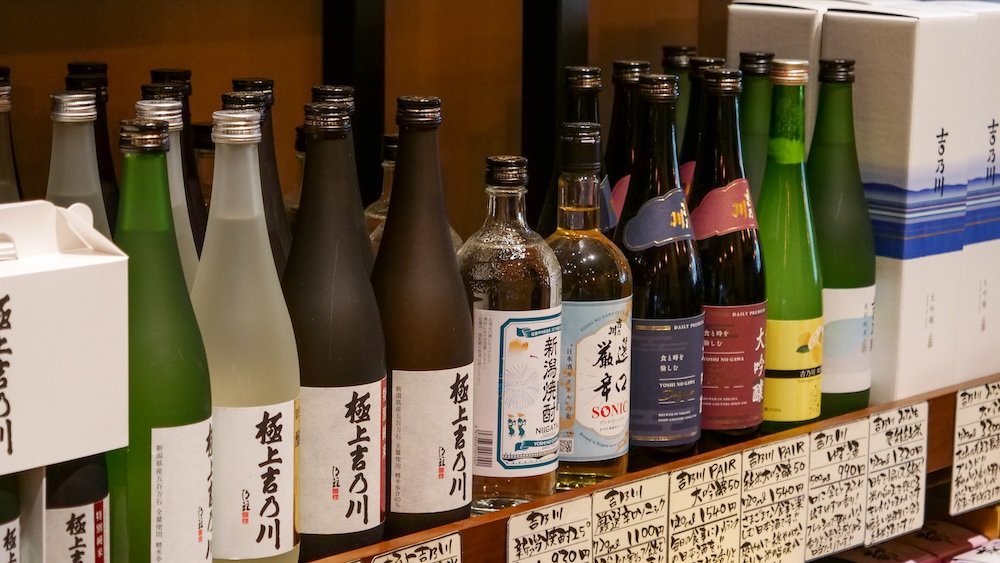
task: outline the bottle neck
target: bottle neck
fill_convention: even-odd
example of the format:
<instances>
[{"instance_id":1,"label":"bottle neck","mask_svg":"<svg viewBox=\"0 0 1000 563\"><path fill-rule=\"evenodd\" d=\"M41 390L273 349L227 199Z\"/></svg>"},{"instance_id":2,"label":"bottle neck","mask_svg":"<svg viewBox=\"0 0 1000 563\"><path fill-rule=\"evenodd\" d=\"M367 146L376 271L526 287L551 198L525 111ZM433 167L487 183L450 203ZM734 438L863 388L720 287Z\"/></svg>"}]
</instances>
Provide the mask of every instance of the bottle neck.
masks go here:
<instances>
[{"instance_id":1,"label":"bottle neck","mask_svg":"<svg viewBox=\"0 0 1000 563\"><path fill-rule=\"evenodd\" d=\"M772 100L770 129L768 147L768 161L772 161L782 164L801 164L805 161L804 130L804 85L797 86L775 85L773 89Z\"/></svg>"},{"instance_id":2,"label":"bottle neck","mask_svg":"<svg viewBox=\"0 0 1000 563\"><path fill-rule=\"evenodd\" d=\"M597 170L587 171L570 171L562 170L558 181L559 195L557 222L558 228L564 230L596 230L599 225L599 189L600 181Z\"/></svg>"},{"instance_id":3,"label":"bottle neck","mask_svg":"<svg viewBox=\"0 0 1000 563\"><path fill-rule=\"evenodd\" d=\"M416 232L428 232L426 236L433 238L433 232L441 236L441 247L451 248L448 222L445 208L440 165L438 131L436 127L400 125L397 164L397 171L393 178L392 199L387 218L386 238L390 232L389 225L395 223L394 231L411 236Z\"/></svg>"},{"instance_id":4,"label":"bottle neck","mask_svg":"<svg viewBox=\"0 0 1000 563\"><path fill-rule=\"evenodd\" d=\"M300 204L300 214L296 223L296 232L326 230L337 231L346 230L349 222L354 218L348 212L360 207L360 193L358 188L352 149L352 145L345 133L329 133L311 134L307 140L304 176Z\"/></svg>"},{"instance_id":5,"label":"bottle neck","mask_svg":"<svg viewBox=\"0 0 1000 563\"><path fill-rule=\"evenodd\" d=\"M383 176L382 187L382 191L378 201L387 205L391 199L392 185L394 181L396 162L394 161L384 160L382 163Z\"/></svg>"},{"instance_id":6,"label":"bottle neck","mask_svg":"<svg viewBox=\"0 0 1000 563\"><path fill-rule=\"evenodd\" d=\"M522 187L498 186L487 186L488 202L487 218L484 227L502 227L523 230L529 230L525 215L525 197L526 189Z\"/></svg>"},{"instance_id":7,"label":"bottle neck","mask_svg":"<svg viewBox=\"0 0 1000 563\"><path fill-rule=\"evenodd\" d=\"M260 184L260 171L256 143L244 144L217 142L215 146L215 166L212 203L210 210L210 217L224 219L256 219L264 226L263 205Z\"/></svg>"},{"instance_id":8,"label":"bottle neck","mask_svg":"<svg viewBox=\"0 0 1000 563\"><path fill-rule=\"evenodd\" d=\"M648 179L647 191L642 199L643 201L666 194L670 191L681 187L678 169L676 146L676 114L674 102L660 102L654 103L642 102L644 118L639 121L640 134L637 149L636 169L643 167L645 174L640 174Z\"/></svg>"},{"instance_id":9,"label":"bottle neck","mask_svg":"<svg viewBox=\"0 0 1000 563\"><path fill-rule=\"evenodd\" d=\"M739 101L737 96L733 95L705 95L703 112L704 116L701 146L706 149L706 163L718 162L727 170L725 175L734 179L743 177L742 155L740 138L739 117Z\"/></svg>"},{"instance_id":10,"label":"bottle neck","mask_svg":"<svg viewBox=\"0 0 1000 563\"><path fill-rule=\"evenodd\" d=\"M169 233L172 237L174 231L167 177L167 152L142 152L122 151L121 179L121 204L117 224L117 233L121 234L139 231Z\"/></svg>"},{"instance_id":11,"label":"bottle neck","mask_svg":"<svg viewBox=\"0 0 1000 563\"><path fill-rule=\"evenodd\" d=\"M852 83L821 83L815 129L812 143L848 145L853 148L855 144L855 138L853 114Z\"/></svg>"},{"instance_id":12,"label":"bottle neck","mask_svg":"<svg viewBox=\"0 0 1000 563\"><path fill-rule=\"evenodd\" d=\"M694 161L697 155L699 138L706 114L705 101L701 79L692 77L689 81L690 85L688 95L689 103L685 126L684 137L681 144L679 158L682 163ZM682 91L680 95L685 95Z\"/></svg>"},{"instance_id":13,"label":"bottle neck","mask_svg":"<svg viewBox=\"0 0 1000 563\"><path fill-rule=\"evenodd\" d=\"M567 98L566 117L565 122L590 122L599 123L599 110L598 97L599 93L595 91L587 91L585 92L569 92Z\"/></svg>"}]
</instances>

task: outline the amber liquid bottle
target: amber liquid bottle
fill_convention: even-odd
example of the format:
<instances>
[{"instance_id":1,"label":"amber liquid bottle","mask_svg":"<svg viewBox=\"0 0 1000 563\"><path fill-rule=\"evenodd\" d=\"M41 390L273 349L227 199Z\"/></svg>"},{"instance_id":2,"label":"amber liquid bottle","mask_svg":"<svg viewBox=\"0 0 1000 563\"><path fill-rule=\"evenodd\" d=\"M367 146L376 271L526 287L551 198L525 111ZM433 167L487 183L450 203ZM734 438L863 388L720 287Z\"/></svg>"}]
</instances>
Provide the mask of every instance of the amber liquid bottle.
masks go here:
<instances>
[{"instance_id":1,"label":"amber liquid bottle","mask_svg":"<svg viewBox=\"0 0 1000 563\"><path fill-rule=\"evenodd\" d=\"M393 191L393 202L386 219L384 235L372 276L385 333L387 366L389 371L389 436L387 536L394 537L469 517L472 497L473 345L471 317L455 253L450 240L444 202L438 147L438 128L441 122L440 98L407 96L397 99L397 124L399 128L398 160Z\"/></svg>"},{"instance_id":2,"label":"amber liquid bottle","mask_svg":"<svg viewBox=\"0 0 1000 563\"><path fill-rule=\"evenodd\" d=\"M705 97L703 82L705 69L721 67L725 64L725 59L712 57L691 57L688 75L690 84L689 93L685 94L682 89L681 95L689 97L689 106L679 149L678 161L682 187L689 202L691 195L691 184L694 174L702 130L706 126L704 109Z\"/></svg>"}]
</instances>

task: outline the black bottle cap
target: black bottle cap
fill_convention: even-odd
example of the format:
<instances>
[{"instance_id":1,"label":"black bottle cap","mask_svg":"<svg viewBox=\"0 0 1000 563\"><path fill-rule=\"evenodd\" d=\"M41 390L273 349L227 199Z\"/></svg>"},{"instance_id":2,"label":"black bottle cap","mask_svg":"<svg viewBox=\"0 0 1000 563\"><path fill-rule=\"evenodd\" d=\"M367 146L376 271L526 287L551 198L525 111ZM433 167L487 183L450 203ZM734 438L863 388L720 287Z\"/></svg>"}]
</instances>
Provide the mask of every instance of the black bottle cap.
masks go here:
<instances>
[{"instance_id":1,"label":"black bottle cap","mask_svg":"<svg viewBox=\"0 0 1000 563\"><path fill-rule=\"evenodd\" d=\"M332 102L312 102L304 106L305 117L304 122L304 128L307 133L318 132L345 132L350 130L351 126L350 114L353 107L353 102L349 103L344 101L336 101Z\"/></svg>"},{"instance_id":2,"label":"black bottle cap","mask_svg":"<svg viewBox=\"0 0 1000 563\"><path fill-rule=\"evenodd\" d=\"M704 86L706 94L723 95L738 95L742 90L742 74L741 70L713 67L704 70Z\"/></svg>"},{"instance_id":3,"label":"black bottle cap","mask_svg":"<svg viewBox=\"0 0 1000 563\"><path fill-rule=\"evenodd\" d=\"M106 76L93 74L70 74L65 77L65 86L67 90L80 91L90 91L95 93L98 101L104 103L108 102L108 80Z\"/></svg>"},{"instance_id":4,"label":"black bottle cap","mask_svg":"<svg viewBox=\"0 0 1000 563\"><path fill-rule=\"evenodd\" d=\"M561 124L560 135L560 167L561 171L586 172L596 172L600 170L601 164L601 154L600 125L592 122L565 122Z\"/></svg>"},{"instance_id":5,"label":"black bottle cap","mask_svg":"<svg viewBox=\"0 0 1000 563\"><path fill-rule=\"evenodd\" d=\"M690 66L690 58L697 54L696 47L684 45L668 45L662 47L662 60L661 64L664 69L687 68Z\"/></svg>"},{"instance_id":6,"label":"black bottle cap","mask_svg":"<svg viewBox=\"0 0 1000 563\"><path fill-rule=\"evenodd\" d=\"M141 94L141 98L145 100L156 99L175 100L183 102L185 97L183 85L175 82L144 84L140 86Z\"/></svg>"},{"instance_id":7,"label":"black bottle cap","mask_svg":"<svg viewBox=\"0 0 1000 563\"><path fill-rule=\"evenodd\" d=\"M855 82L854 60L846 59L836 59L832 60L820 60L820 65L819 80L822 82L839 83L851 83Z\"/></svg>"},{"instance_id":8,"label":"black bottle cap","mask_svg":"<svg viewBox=\"0 0 1000 563\"><path fill-rule=\"evenodd\" d=\"M345 85L325 85L314 85L311 89L311 101L316 102L339 101L348 99L353 100L355 95L355 91L353 87Z\"/></svg>"},{"instance_id":9,"label":"black bottle cap","mask_svg":"<svg viewBox=\"0 0 1000 563\"><path fill-rule=\"evenodd\" d=\"M107 77L108 63L89 61L75 61L67 64L67 68L68 74L95 74Z\"/></svg>"},{"instance_id":10,"label":"black bottle cap","mask_svg":"<svg viewBox=\"0 0 1000 563\"><path fill-rule=\"evenodd\" d=\"M295 131L294 150L298 153L305 153L305 131L304 126L296 126Z\"/></svg>"},{"instance_id":11,"label":"black bottle cap","mask_svg":"<svg viewBox=\"0 0 1000 563\"><path fill-rule=\"evenodd\" d=\"M213 124L211 123L200 122L200 123L192 123L193 137L193 145L196 150L214 150L214 143L212 140L212 132Z\"/></svg>"},{"instance_id":12,"label":"black bottle cap","mask_svg":"<svg viewBox=\"0 0 1000 563\"><path fill-rule=\"evenodd\" d=\"M740 68L744 76L767 76L769 73L770 64L774 57L774 53L766 52L740 52Z\"/></svg>"},{"instance_id":13,"label":"black bottle cap","mask_svg":"<svg viewBox=\"0 0 1000 563\"><path fill-rule=\"evenodd\" d=\"M382 160L385 161L395 162L398 154L398 135L392 134L383 135L382 150Z\"/></svg>"},{"instance_id":14,"label":"black bottle cap","mask_svg":"<svg viewBox=\"0 0 1000 563\"><path fill-rule=\"evenodd\" d=\"M166 83L175 82L184 84L185 88L184 92L186 96L190 96L192 92L191 81L192 71L188 69L172 68L158 68L150 70L151 81L154 83Z\"/></svg>"},{"instance_id":15,"label":"black bottle cap","mask_svg":"<svg viewBox=\"0 0 1000 563\"><path fill-rule=\"evenodd\" d=\"M676 101L679 95L679 80L677 76L666 74L647 74L639 77L639 94L641 98L653 102L671 102Z\"/></svg>"},{"instance_id":16,"label":"black bottle cap","mask_svg":"<svg viewBox=\"0 0 1000 563\"><path fill-rule=\"evenodd\" d=\"M421 125L431 127L436 127L440 125L442 120L441 107L441 99L433 96L402 96L397 98L397 108L396 121L398 125Z\"/></svg>"},{"instance_id":17,"label":"black bottle cap","mask_svg":"<svg viewBox=\"0 0 1000 563\"><path fill-rule=\"evenodd\" d=\"M267 95L266 102L268 106L274 105L274 80L269 78L251 77L234 78L232 81L234 91L243 92L258 91L263 92Z\"/></svg>"},{"instance_id":18,"label":"black bottle cap","mask_svg":"<svg viewBox=\"0 0 1000 563\"><path fill-rule=\"evenodd\" d=\"M162 152L168 150L169 144L168 122L160 120L136 119L121 120L119 139L122 151L137 152Z\"/></svg>"},{"instance_id":19,"label":"black bottle cap","mask_svg":"<svg viewBox=\"0 0 1000 563\"><path fill-rule=\"evenodd\" d=\"M236 91L224 93L221 97L223 110L251 110L262 111L266 109L267 105L267 97L266 93L259 91Z\"/></svg>"},{"instance_id":20,"label":"black bottle cap","mask_svg":"<svg viewBox=\"0 0 1000 563\"><path fill-rule=\"evenodd\" d=\"M527 158L520 156L513 156L504 155L500 156L491 156L486 158L486 166L485 181L487 185L492 186L523 187L527 184L528 179L527 164Z\"/></svg>"},{"instance_id":21,"label":"black bottle cap","mask_svg":"<svg viewBox=\"0 0 1000 563\"><path fill-rule=\"evenodd\" d=\"M601 75L601 71L600 67L586 66L568 66L564 68L565 76L565 84L568 91L575 92L600 92L602 88Z\"/></svg>"},{"instance_id":22,"label":"black bottle cap","mask_svg":"<svg viewBox=\"0 0 1000 563\"><path fill-rule=\"evenodd\" d=\"M709 68L722 67L725 65L725 59L720 57L690 57L690 69L689 73L692 78L700 79L703 75L705 70Z\"/></svg>"},{"instance_id":23,"label":"black bottle cap","mask_svg":"<svg viewBox=\"0 0 1000 563\"><path fill-rule=\"evenodd\" d=\"M640 75L648 74L651 70L651 65L648 61L628 60L617 60L613 62L613 72L612 79L613 83L625 82L632 83L636 83Z\"/></svg>"},{"instance_id":24,"label":"black bottle cap","mask_svg":"<svg viewBox=\"0 0 1000 563\"><path fill-rule=\"evenodd\" d=\"M11 84L10 77L11 71L10 67L6 66L0 66L0 86L10 86Z\"/></svg>"}]
</instances>

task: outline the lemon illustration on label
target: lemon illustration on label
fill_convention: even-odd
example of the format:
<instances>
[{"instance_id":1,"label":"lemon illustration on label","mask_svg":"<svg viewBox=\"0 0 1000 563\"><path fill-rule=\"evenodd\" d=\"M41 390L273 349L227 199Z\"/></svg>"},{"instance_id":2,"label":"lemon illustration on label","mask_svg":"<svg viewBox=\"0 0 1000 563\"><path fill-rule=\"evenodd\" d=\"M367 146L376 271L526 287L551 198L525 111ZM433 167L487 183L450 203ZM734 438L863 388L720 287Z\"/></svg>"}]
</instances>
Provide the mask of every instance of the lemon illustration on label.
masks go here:
<instances>
[{"instance_id":1,"label":"lemon illustration on label","mask_svg":"<svg viewBox=\"0 0 1000 563\"><path fill-rule=\"evenodd\" d=\"M818 325L815 330L802 332L798 339L799 348L795 351L802 354L809 353L816 362L821 362L822 358L823 329L823 325Z\"/></svg>"}]
</instances>

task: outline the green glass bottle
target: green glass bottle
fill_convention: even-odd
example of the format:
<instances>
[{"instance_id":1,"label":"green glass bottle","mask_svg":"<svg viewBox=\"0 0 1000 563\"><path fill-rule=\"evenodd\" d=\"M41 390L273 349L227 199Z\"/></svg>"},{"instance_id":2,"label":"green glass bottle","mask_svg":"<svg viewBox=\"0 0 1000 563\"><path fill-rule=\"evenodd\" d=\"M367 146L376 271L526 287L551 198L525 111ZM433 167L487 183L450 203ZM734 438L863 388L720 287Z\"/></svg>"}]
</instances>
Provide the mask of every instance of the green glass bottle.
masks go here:
<instances>
[{"instance_id":1,"label":"green glass bottle","mask_svg":"<svg viewBox=\"0 0 1000 563\"><path fill-rule=\"evenodd\" d=\"M0 538L2 542L0 546L0 561L12 561L17 562L21 561L20 506L18 492L17 478L15 474L0 475Z\"/></svg>"},{"instance_id":2,"label":"green glass bottle","mask_svg":"<svg viewBox=\"0 0 1000 563\"><path fill-rule=\"evenodd\" d=\"M681 140L678 157L680 179L686 198L690 200L691 189L701 136L703 124L706 118L704 111L705 100L704 85L704 73L706 69L725 66L725 59L712 57L690 57L689 80L690 84L688 97L689 107L685 122L684 135L676 137Z\"/></svg>"},{"instance_id":3,"label":"green glass bottle","mask_svg":"<svg viewBox=\"0 0 1000 563\"><path fill-rule=\"evenodd\" d=\"M743 74L743 88L740 98L741 111L740 118L741 143L743 150L743 160L753 202L758 202L761 189L764 170L767 159L772 87L769 75L770 62L774 57L774 53L758 52L740 52L740 69Z\"/></svg>"},{"instance_id":4,"label":"green glass bottle","mask_svg":"<svg viewBox=\"0 0 1000 563\"><path fill-rule=\"evenodd\" d=\"M678 90L679 94L676 106L676 138L679 140L684 138L686 122L691 101L689 72L690 68L690 58L698 54L695 46L686 46L668 45L662 47L662 60L661 64L664 74L678 76Z\"/></svg>"},{"instance_id":5,"label":"green glass bottle","mask_svg":"<svg viewBox=\"0 0 1000 563\"><path fill-rule=\"evenodd\" d=\"M771 64L770 76L774 86L773 91L768 157L759 204L757 208L761 241L767 272L768 317L766 323L766 338L763 431L777 431L817 419L820 414L823 340L822 287L818 254L805 178L804 94L808 76L808 61L776 59Z\"/></svg>"},{"instance_id":6,"label":"green glass bottle","mask_svg":"<svg viewBox=\"0 0 1000 563\"><path fill-rule=\"evenodd\" d=\"M875 295L875 257L873 227L864 195L855 143L852 100L854 76L854 60L822 60L820 64L820 87L817 119L806 169L807 185L816 234L823 284L824 348L822 417L830 417L868 407L871 382Z\"/></svg>"},{"instance_id":7,"label":"green glass bottle","mask_svg":"<svg viewBox=\"0 0 1000 563\"><path fill-rule=\"evenodd\" d=\"M124 523L128 535L115 534L124 540L113 543L115 561L211 561L211 488L212 412L208 367L202 338L188 294L175 235L168 179L166 153L170 145L167 121L144 119L122 121L120 136L122 156L121 198L114 242L129 255L129 446L109 454L109 476L113 492L112 523L119 530Z\"/></svg>"}]
</instances>

